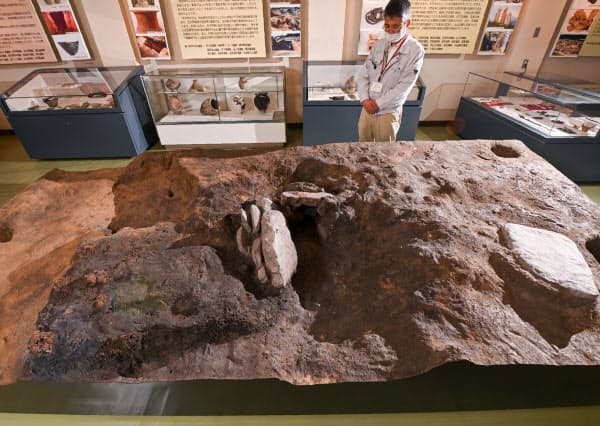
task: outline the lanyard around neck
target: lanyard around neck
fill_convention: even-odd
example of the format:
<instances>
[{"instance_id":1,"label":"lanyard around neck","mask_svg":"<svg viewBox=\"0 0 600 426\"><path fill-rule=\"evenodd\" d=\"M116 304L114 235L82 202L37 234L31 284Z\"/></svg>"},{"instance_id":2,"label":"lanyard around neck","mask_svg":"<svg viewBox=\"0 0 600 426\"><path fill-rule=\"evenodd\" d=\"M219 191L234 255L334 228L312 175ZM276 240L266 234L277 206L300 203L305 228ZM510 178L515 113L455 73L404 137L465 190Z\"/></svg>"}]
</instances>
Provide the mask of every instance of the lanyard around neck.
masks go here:
<instances>
[{"instance_id":1,"label":"lanyard around neck","mask_svg":"<svg viewBox=\"0 0 600 426\"><path fill-rule=\"evenodd\" d=\"M408 34L406 34L399 42L397 47L390 58L388 59L389 46L388 45L384 51L384 55L383 59L381 72L378 80L380 83L382 78L389 68L394 58L398 55L400 50L407 40Z\"/></svg>"}]
</instances>

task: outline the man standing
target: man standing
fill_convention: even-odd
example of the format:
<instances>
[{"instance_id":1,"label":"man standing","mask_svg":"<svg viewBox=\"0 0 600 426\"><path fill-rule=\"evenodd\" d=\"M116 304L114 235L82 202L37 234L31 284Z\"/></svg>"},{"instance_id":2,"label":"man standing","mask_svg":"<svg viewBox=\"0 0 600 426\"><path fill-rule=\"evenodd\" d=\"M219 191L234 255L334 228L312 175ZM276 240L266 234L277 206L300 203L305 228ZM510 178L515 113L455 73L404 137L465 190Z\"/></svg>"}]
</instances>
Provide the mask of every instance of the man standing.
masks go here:
<instances>
[{"instance_id":1,"label":"man standing","mask_svg":"<svg viewBox=\"0 0 600 426\"><path fill-rule=\"evenodd\" d=\"M357 78L359 97L363 106L358 124L359 141L395 141L397 133L400 127L402 107L417 79L423 62L424 54L424 49L420 43L408 33L411 6L409 0L390 0L384 10L384 37L376 42L372 48L366 61Z\"/></svg>"}]
</instances>

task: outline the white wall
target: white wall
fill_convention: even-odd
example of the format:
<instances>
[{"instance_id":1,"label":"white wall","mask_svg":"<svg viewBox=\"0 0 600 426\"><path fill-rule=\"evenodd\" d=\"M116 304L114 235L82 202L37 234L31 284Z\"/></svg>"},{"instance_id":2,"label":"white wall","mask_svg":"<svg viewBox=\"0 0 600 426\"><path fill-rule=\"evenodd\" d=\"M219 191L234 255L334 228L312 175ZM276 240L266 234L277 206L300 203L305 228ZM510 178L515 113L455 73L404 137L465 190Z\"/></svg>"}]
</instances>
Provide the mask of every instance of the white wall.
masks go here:
<instances>
[{"instance_id":1,"label":"white wall","mask_svg":"<svg viewBox=\"0 0 600 426\"><path fill-rule=\"evenodd\" d=\"M341 60L343 52L346 0L307 0L308 14L307 18L308 24L308 58L311 60Z\"/></svg>"}]
</instances>

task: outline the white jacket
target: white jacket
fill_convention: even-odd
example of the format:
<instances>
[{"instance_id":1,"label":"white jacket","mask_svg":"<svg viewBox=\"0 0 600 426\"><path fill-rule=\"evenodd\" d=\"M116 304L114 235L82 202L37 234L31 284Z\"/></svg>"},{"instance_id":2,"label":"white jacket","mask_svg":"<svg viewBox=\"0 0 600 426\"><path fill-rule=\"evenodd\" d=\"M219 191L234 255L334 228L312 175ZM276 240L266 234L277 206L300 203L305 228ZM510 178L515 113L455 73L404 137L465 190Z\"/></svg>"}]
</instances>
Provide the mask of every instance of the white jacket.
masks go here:
<instances>
[{"instance_id":1,"label":"white jacket","mask_svg":"<svg viewBox=\"0 0 600 426\"><path fill-rule=\"evenodd\" d=\"M406 41L389 65L388 69L381 78L382 88L381 92L375 93L370 90L370 84L379 80L384 57L389 41L381 39L374 44L365 62L358 75L357 81L359 98L361 102L367 99L375 99L379 107L378 115L394 112L401 113L402 107L417 79L422 66L424 55L424 47L413 37L409 34Z\"/></svg>"}]
</instances>

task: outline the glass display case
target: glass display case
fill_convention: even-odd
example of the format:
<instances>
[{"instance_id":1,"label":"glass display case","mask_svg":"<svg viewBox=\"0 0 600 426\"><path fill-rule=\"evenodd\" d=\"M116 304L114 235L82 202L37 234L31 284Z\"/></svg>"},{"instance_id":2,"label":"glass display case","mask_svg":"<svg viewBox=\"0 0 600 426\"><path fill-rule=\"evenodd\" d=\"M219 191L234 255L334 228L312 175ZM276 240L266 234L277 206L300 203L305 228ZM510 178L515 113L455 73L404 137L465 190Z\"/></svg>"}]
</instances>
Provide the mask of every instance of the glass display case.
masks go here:
<instances>
[{"instance_id":1,"label":"glass display case","mask_svg":"<svg viewBox=\"0 0 600 426\"><path fill-rule=\"evenodd\" d=\"M533 86L536 92L553 98L557 98L561 103L582 111L590 115L600 115L600 83L580 79L570 76L566 76L550 73L542 73L536 77L520 73L510 72L506 72L506 74L516 76L522 79L527 79L533 81Z\"/></svg>"},{"instance_id":2,"label":"glass display case","mask_svg":"<svg viewBox=\"0 0 600 426\"><path fill-rule=\"evenodd\" d=\"M306 101L310 102L321 101L358 101L357 85L356 80L359 72L363 65L363 61L334 62L320 61L308 61L305 66L305 75ZM407 104L414 102L418 102L424 89L423 82L419 79L411 91L407 99Z\"/></svg>"},{"instance_id":3,"label":"glass display case","mask_svg":"<svg viewBox=\"0 0 600 426\"><path fill-rule=\"evenodd\" d=\"M285 135L285 109L284 74L280 68L270 68L255 70L233 68L216 70L186 70L182 69L160 70L141 76L154 121L161 143L166 146L216 144L244 144L255 143L284 144L286 140Z\"/></svg>"},{"instance_id":4,"label":"glass display case","mask_svg":"<svg viewBox=\"0 0 600 426\"><path fill-rule=\"evenodd\" d=\"M333 142L346 142L358 140L357 122L362 108L358 97L357 86L357 76L365 61L305 61L304 66L304 110L303 125L304 145L314 145ZM397 140L414 140L424 97L426 88L420 77L410 93L404 105L400 129L397 136ZM334 122L339 124L336 126L330 126Z\"/></svg>"},{"instance_id":5,"label":"glass display case","mask_svg":"<svg viewBox=\"0 0 600 426\"><path fill-rule=\"evenodd\" d=\"M3 110L25 149L32 158L40 159L61 158L126 157L141 153L157 139L139 77L144 67L133 67L89 68L65 68L39 69L29 74L1 95L0 99Z\"/></svg>"},{"instance_id":6,"label":"glass display case","mask_svg":"<svg viewBox=\"0 0 600 426\"><path fill-rule=\"evenodd\" d=\"M460 102L455 121L455 131L464 138L471 139L481 138L490 139L520 139L534 151L544 157L570 178L579 182L600 182L600 112L600 96L596 93L562 84L517 73L506 72L501 74L487 74L469 73Z\"/></svg>"}]
</instances>

